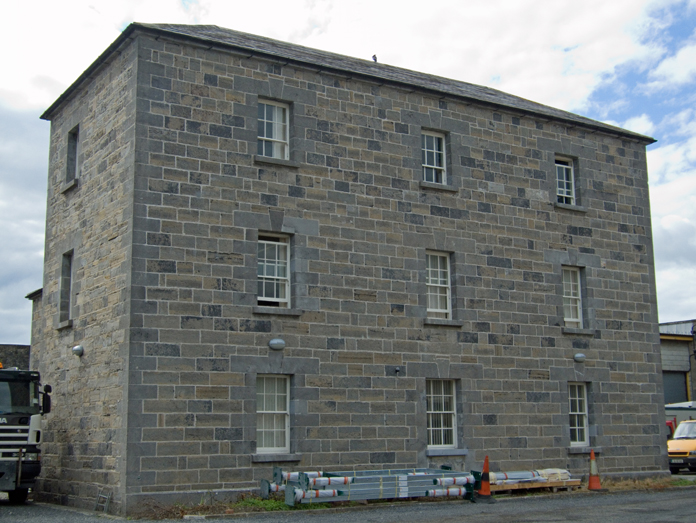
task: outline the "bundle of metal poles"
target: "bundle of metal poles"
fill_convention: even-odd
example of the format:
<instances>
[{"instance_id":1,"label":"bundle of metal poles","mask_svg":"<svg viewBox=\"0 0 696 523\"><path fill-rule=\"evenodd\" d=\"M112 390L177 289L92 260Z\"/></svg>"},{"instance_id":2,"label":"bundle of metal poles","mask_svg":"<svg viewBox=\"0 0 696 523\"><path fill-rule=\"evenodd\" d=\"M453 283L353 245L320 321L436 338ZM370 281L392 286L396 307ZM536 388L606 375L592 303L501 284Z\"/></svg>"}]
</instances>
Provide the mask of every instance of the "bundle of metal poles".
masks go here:
<instances>
[{"instance_id":1,"label":"bundle of metal poles","mask_svg":"<svg viewBox=\"0 0 696 523\"><path fill-rule=\"evenodd\" d=\"M408 469L335 472L331 473L311 472L287 473L276 467L273 482L262 480L261 489L261 497L266 497L272 492L285 492L285 500L287 504L336 501L408 498L428 496L464 496L468 499L472 499L477 480L473 474L477 474L480 481L480 473L475 473L465 476L460 472L436 469ZM432 489L433 485L455 485L457 488L443 489Z\"/></svg>"}]
</instances>

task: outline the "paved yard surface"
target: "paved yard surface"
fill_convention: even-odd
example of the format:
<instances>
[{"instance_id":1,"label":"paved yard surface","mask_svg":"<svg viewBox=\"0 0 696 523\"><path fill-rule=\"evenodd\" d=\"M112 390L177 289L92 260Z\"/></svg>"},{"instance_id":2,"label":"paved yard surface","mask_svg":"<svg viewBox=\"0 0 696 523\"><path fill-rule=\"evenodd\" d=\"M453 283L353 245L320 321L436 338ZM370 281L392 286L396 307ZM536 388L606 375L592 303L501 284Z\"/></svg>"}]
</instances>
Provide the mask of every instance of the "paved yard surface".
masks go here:
<instances>
[{"instance_id":1,"label":"paved yard surface","mask_svg":"<svg viewBox=\"0 0 696 523\"><path fill-rule=\"evenodd\" d=\"M436 503L402 503L386 506L373 506L343 511L288 511L217 519L208 521L228 521L236 523L322 523L329 519L333 523L480 523L488 521L498 523L600 522L605 523L676 523L696 521L696 488L683 488L661 491L644 492L638 491L609 494L558 494L551 496L509 499L501 500L493 504L475 504L459 501ZM29 503L23 506L12 506L0 499L0 520L15 523L104 523L109 520L121 520L45 504ZM152 520L139 520L143 523L150 523ZM165 520L170 522L183 520Z\"/></svg>"}]
</instances>

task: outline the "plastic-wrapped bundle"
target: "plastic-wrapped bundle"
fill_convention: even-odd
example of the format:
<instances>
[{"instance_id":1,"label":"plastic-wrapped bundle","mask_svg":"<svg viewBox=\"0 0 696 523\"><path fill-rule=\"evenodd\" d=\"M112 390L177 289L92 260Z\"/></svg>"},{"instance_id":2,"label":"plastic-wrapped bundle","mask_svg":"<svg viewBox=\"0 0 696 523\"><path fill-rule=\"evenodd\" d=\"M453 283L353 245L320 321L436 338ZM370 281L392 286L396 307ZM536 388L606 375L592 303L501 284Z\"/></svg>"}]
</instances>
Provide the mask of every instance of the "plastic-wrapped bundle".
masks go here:
<instances>
[{"instance_id":1,"label":"plastic-wrapped bundle","mask_svg":"<svg viewBox=\"0 0 696 523\"><path fill-rule=\"evenodd\" d=\"M447 486L460 485L473 484L475 483L475 479L473 475L470 475L462 477L454 477L438 478L433 480L434 485Z\"/></svg>"},{"instance_id":2,"label":"plastic-wrapped bundle","mask_svg":"<svg viewBox=\"0 0 696 523\"><path fill-rule=\"evenodd\" d=\"M283 481L298 481L300 472L282 472L282 477ZM310 478L323 477L323 472L319 471L317 472L304 472Z\"/></svg>"},{"instance_id":3,"label":"plastic-wrapped bundle","mask_svg":"<svg viewBox=\"0 0 696 523\"><path fill-rule=\"evenodd\" d=\"M426 497L434 497L457 496L463 496L467 494L467 490L465 488L451 487L453 488L442 489L438 489L430 490L426 491Z\"/></svg>"},{"instance_id":4,"label":"plastic-wrapped bundle","mask_svg":"<svg viewBox=\"0 0 696 523\"><path fill-rule=\"evenodd\" d=\"M317 498L330 497L335 497L339 495L339 490L310 490L304 491L300 489L295 489L295 500L299 501L303 499Z\"/></svg>"},{"instance_id":5,"label":"plastic-wrapped bundle","mask_svg":"<svg viewBox=\"0 0 696 523\"><path fill-rule=\"evenodd\" d=\"M566 481L571 479L569 471L562 469L544 469L536 471L541 477L545 478L549 481Z\"/></svg>"},{"instance_id":6,"label":"plastic-wrapped bundle","mask_svg":"<svg viewBox=\"0 0 696 523\"><path fill-rule=\"evenodd\" d=\"M269 492L284 492L286 486L283 484L280 485L275 483L270 483L269 486Z\"/></svg>"},{"instance_id":7,"label":"plastic-wrapped bundle","mask_svg":"<svg viewBox=\"0 0 696 523\"><path fill-rule=\"evenodd\" d=\"M317 486L342 485L353 483L355 478L353 477L319 477L317 478L309 478L309 485L313 486Z\"/></svg>"}]
</instances>

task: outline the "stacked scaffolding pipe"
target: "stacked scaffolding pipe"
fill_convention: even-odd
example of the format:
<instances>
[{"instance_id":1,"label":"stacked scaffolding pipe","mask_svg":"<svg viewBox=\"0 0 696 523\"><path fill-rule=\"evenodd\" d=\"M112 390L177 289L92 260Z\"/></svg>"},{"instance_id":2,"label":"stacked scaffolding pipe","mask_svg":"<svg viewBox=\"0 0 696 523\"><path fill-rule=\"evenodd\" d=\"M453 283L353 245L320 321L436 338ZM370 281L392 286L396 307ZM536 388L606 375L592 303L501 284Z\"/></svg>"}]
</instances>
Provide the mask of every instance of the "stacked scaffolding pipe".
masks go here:
<instances>
[{"instance_id":1,"label":"stacked scaffolding pipe","mask_svg":"<svg viewBox=\"0 0 696 523\"><path fill-rule=\"evenodd\" d=\"M395 470L355 471L317 474L293 473L284 473L274 470L274 477L287 479L287 487L285 491L286 504L334 501L409 498L426 496L437 478L460 477L462 473L435 469L400 469ZM454 490L448 495L473 495L473 480L459 480L465 487L457 490L461 494L455 494ZM342 484L346 487L339 490L323 488ZM272 491L269 485L265 492Z\"/></svg>"},{"instance_id":2,"label":"stacked scaffolding pipe","mask_svg":"<svg viewBox=\"0 0 696 523\"><path fill-rule=\"evenodd\" d=\"M458 487L453 487L445 489L438 489L430 490L426 491L426 497L436 497L459 496L465 496L469 493L466 488Z\"/></svg>"},{"instance_id":3,"label":"stacked scaffolding pipe","mask_svg":"<svg viewBox=\"0 0 696 523\"><path fill-rule=\"evenodd\" d=\"M433 480L433 484L441 486L453 486L462 485L473 484L477 481L473 475L467 475L469 476L458 477L454 477L438 478Z\"/></svg>"}]
</instances>

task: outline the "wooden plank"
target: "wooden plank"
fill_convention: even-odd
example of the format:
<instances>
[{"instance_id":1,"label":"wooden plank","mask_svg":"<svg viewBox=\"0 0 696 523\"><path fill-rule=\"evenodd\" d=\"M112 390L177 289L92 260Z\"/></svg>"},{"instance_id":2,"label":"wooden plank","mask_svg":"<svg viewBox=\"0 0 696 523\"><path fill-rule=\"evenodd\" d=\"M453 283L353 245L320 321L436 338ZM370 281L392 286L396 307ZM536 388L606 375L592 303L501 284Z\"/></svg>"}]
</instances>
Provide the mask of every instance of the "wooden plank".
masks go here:
<instances>
[{"instance_id":1,"label":"wooden plank","mask_svg":"<svg viewBox=\"0 0 696 523\"><path fill-rule=\"evenodd\" d=\"M539 482L523 482L508 484L490 485L491 492L502 491L527 489L544 488L559 488L579 487L581 483L581 479L574 479L574 480Z\"/></svg>"}]
</instances>

